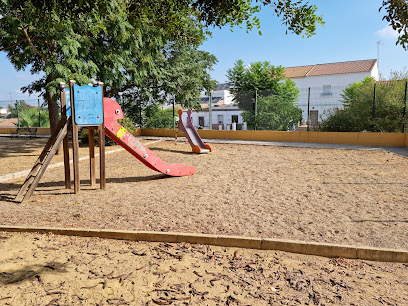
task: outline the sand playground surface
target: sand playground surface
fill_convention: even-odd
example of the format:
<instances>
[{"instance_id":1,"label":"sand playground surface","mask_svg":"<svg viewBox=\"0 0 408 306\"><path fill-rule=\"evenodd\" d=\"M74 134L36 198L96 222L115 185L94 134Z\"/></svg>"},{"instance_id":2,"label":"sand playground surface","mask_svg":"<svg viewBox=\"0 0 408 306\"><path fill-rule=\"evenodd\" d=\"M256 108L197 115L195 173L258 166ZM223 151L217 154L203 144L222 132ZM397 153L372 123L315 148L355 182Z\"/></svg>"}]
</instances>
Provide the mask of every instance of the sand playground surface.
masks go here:
<instances>
[{"instance_id":1,"label":"sand playground surface","mask_svg":"<svg viewBox=\"0 0 408 306\"><path fill-rule=\"evenodd\" d=\"M81 191L78 195L64 189L64 167L48 169L30 200L23 204L16 204L13 200L25 178L0 183L0 219L2 225L65 227L104 229L166 231L278 238L387 248L408 249L408 211L407 207L408 159L385 151L373 150L349 150L222 144L211 144L213 153L194 155L189 144L160 141L147 146L167 163L182 163L197 167L196 175L186 177L170 177L154 172L123 150L106 156L107 191L89 186L89 161L80 161ZM406 265L323 258L270 251L249 250L193 245L119 241L90 238L62 237L47 235L2 233L1 247L0 264L0 303L46 305L68 304L195 305L260 305L282 301L289 304L350 304L407 304L408 278ZM0 140L0 157L7 169L2 168L0 175L31 168L45 143L34 140ZM134 255L141 249L147 251L145 256ZM213 253L214 260L208 259L208 252ZM87 149L82 147L82 156L87 155ZM61 154L52 162L63 160Z\"/></svg>"},{"instance_id":2,"label":"sand playground surface","mask_svg":"<svg viewBox=\"0 0 408 306\"><path fill-rule=\"evenodd\" d=\"M317 257L278 252L218 247L201 245L134 242L93 238L85 238L23 233L0 233L0 304L9 305L245 305L304 304L321 305L325 304L392 305L406 305L408 301L407 291L408 283L408 264L397 264Z\"/></svg>"}]
</instances>

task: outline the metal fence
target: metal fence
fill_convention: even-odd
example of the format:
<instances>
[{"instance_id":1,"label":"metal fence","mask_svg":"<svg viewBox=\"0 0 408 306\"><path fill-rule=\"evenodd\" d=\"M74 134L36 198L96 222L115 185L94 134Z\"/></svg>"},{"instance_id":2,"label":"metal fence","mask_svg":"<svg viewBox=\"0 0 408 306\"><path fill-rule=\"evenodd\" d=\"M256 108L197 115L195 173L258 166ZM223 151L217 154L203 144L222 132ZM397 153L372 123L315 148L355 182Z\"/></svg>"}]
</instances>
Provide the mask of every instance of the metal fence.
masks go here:
<instances>
[{"instance_id":1,"label":"metal fence","mask_svg":"<svg viewBox=\"0 0 408 306\"><path fill-rule=\"evenodd\" d=\"M48 108L46 104L42 99L21 99L17 100L0 100L0 127L49 127L49 121Z\"/></svg>"},{"instance_id":2,"label":"metal fence","mask_svg":"<svg viewBox=\"0 0 408 306\"><path fill-rule=\"evenodd\" d=\"M297 96L286 92L278 95L269 91L255 91L241 92L234 95L227 91L215 93L201 99L201 109L193 111L192 116L193 125L197 128L224 130L277 130L281 131L296 130L304 131L315 130L345 132L407 132L406 114L407 110L407 93L408 81L397 81L358 83L361 85L335 87L331 86L300 88ZM26 100L0 101L0 127L49 127L48 108L42 99L24 99ZM139 109L136 115L142 117ZM171 101L174 107L177 101ZM173 127L175 120L173 112Z\"/></svg>"},{"instance_id":3,"label":"metal fence","mask_svg":"<svg viewBox=\"0 0 408 306\"><path fill-rule=\"evenodd\" d=\"M278 130L282 131L293 130L307 131L312 130L347 132L406 132L407 81L389 81L387 82L373 82L355 86L331 86L300 88L297 96L290 93L277 95L269 91L256 91L240 92L234 95L228 94L217 100L215 96L211 95L206 103L202 103L202 109L192 113L193 125L207 129L227 130L231 129L264 130Z\"/></svg>"}]
</instances>

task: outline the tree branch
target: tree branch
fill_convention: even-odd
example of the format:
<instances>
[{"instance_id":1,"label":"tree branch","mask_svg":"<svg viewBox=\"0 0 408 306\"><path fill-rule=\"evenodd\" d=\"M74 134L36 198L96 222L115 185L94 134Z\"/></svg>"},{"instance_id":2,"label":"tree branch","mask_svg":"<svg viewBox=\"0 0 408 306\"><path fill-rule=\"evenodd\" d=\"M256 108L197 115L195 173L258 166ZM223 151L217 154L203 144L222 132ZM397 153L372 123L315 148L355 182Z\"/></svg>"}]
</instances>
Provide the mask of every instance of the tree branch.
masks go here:
<instances>
[{"instance_id":1,"label":"tree branch","mask_svg":"<svg viewBox=\"0 0 408 306\"><path fill-rule=\"evenodd\" d=\"M27 40L27 38L25 38L18 41L18 42L9 46L0 48L0 51L4 51L14 47L18 45L23 42L26 42ZM45 42L44 40L38 39L31 39L32 41L36 41Z\"/></svg>"},{"instance_id":2,"label":"tree branch","mask_svg":"<svg viewBox=\"0 0 408 306\"><path fill-rule=\"evenodd\" d=\"M129 84L131 85L127 85L121 88L113 89L109 91L106 91L105 94L106 97L110 97L117 93L124 91L126 91L126 90L137 86L134 84Z\"/></svg>"},{"instance_id":3,"label":"tree branch","mask_svg":"<svg viewBox=\"0 0 408 306\"><path fill-rule=\"evenodd\" d=\"M129 84L131 85L127 85L121 88L112 89L108 91L107 92L106 90L104 95L107 97L110 97L117 93L122 92L127 90L139 86L135 84ZM155 86L151 87L148 88L152 89L159 89L162 87L160 86Z\"/></svg>"},{"instance_id":4,"label":"tree branch","mask_svg":"<svg viewBox=\"0 0 408 306\"><path fill-rule=\"evenodd\" d=\"M31 39L28 34L27 29L27 27L22 28L22 29L26 37L26 39L30 46L31 46L35 53L39 55L44 61L46 65L48 64L48 60L46 59L45 55L38 51L36 47L33 44Z\"/></svg>"}]
</instances>

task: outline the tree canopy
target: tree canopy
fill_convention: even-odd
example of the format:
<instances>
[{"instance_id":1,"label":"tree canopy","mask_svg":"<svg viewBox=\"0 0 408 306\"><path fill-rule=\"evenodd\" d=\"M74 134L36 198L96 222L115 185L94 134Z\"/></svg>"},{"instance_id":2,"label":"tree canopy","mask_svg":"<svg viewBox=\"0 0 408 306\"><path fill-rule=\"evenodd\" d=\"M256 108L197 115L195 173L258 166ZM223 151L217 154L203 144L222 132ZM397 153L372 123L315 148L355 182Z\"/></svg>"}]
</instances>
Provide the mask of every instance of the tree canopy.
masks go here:
<instances>
[{"instance_id":1,"label":"tree canopy","mask_svg":"<svg viewBox=\"0 0 408 306\"><path fill-rule=\"evenodd\" d=\"M408 0L384 0L379 10L380 12L383 8L386 12L386 15L382 18L389 23L394 30L396 30L399 34L396 44L400 44L405 50L408 50Z\"/></svg>"},{"instance_id":2,"label":"tree canopy","mask_svg":"<svg viewBox=\"0 0 408 306\"><path fill-rule=\"evenodd\" d=\"M247 122L249 129L255 129L287 130L293 127L294 124L302 119L302 110L295 105L300 92L293 81L285 78L283 67L271 65L268 61L260 62L255 62L245 66L243 60L237 60L233 68L227 70L227 76L229 80L230 91L234 96L234 100L243 111L242 115L245 122Z\"/></svg>"},{"instance_id":3,"label":"tree canopy","mask_svg":"<svg viewBox=\"0 0 408 306\"><path fill-rule=\"evenodd\" d=\"M0 51L4 51L17 70L29 68L32 74L44 73L43 77L23 88L27 93L40 92L45 96L49 106L51 128L56 127L58 120L58 109L57 105L58 83L74 79L81 85L96 80L104 82L107 96L114 96L121 92L129 90L140 97L150 97L150 101L161 100L164 95L178 96L178 102L189 106L203 89L210 89L214 84L208 72L217 59L206 52L197 49L206 38L210 26L245 25L248 30L259 27L259 21L255 14L265 5L272 5L275 9L275 14L287 26L288 31L309 36L314 34L318 24L323 24L322 18L316 15L316 7L300 1L282 0L277 1L223 0L143 0L139 1L117 0L0 0Z\"/></svg>"}]
</instances>

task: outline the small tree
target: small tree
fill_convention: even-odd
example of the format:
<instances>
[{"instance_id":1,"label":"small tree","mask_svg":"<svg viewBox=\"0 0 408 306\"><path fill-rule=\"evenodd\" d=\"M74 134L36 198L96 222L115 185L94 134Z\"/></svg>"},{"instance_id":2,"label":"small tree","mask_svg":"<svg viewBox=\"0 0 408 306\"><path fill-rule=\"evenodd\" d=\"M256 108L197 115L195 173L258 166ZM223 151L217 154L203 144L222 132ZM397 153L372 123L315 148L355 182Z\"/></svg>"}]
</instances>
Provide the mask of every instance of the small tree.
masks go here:
<instances>
[{"instance_id":1,"label":"small tree","mask_svg":"<svg viewBox=\"0 0 408 306\"><path fill-rule=\"evenodd\" d=\"M255 62L245 67L242 60L237 60L233 68L227 71L227 75L231 92L234 96L234 101L238 102L239 108L243 110L243 120L248 123L248 128L252 129L256 128L261 129L286 130L290 129L297 121L301 120L301 111L295 104L299 95L299 91L293 81L285 78L284 69L282 66L277 66L271 65L268 61L260 62ZM255 115L255 98L257 98L258 107Z\"/></svg>"},{"instance_id":2,"label":"small tree","mask_svg":"<svg viewBox=\"0 0 408 306\"><path fill-rule=\"evenodd\" d=\"M12 104L8 104L8 108L10 112L10 115L8 115L12 118L16 118L18 115L19 112L21 114L24 110L29 109L34 109L35 107L28 104L23 100L18 100Z\"/></svg>"},{"instance_id":3,"label":"small tree","mask_svg":"<svg viewBox=\"0 0 408 306\"><path fill-rule=\"evenodd\" d=\"M260 130L268 130L287 131L292 129L297 122L301 121L302 117L302 110L295 105L290 101L280 96L271 95L271 96L262 97L258 99L258 112L256 120L256 127ZM249 129L254 129L255 125L255 119L254 112L248 111L244 111L242 114L243 119L247 124Z\"/></svg>"},{"instance_id":4,"label":"small tree","mask_svg":"<svg viewBox=\"0 0 408 306\"><path fill-rule=\"evenodd\" d=\"M148 117L146 121L146 127L149 128L161 128L172 129L173 127L173 109L171 108L165 109L163 110L156 106L154 106L147 111L149 112L145 115ZM179 117L177 113L178 109L176 107L175 112L175 116Z\"/></svg>"}]
</instances>

